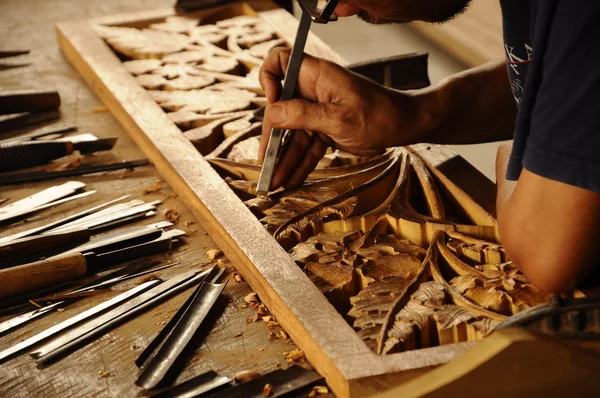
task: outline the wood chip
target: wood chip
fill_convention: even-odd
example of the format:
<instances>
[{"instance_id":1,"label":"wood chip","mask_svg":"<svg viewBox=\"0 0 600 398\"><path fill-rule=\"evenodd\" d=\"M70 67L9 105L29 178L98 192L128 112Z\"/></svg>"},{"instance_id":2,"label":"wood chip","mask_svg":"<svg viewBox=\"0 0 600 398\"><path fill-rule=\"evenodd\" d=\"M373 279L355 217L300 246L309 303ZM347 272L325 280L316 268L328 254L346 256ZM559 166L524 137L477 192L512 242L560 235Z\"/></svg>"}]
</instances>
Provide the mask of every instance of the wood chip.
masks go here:
<instances>
[{"instance_id":1,"label":"wood chip","mask_svg":"<svg viewBox=\"0 0 600 398\"><path fill-rule=\"evenodd\" d=\"M245 281L243 279L240 274L235 273L234 276L234 278L237 283L241 283Z\"/></svg>"},{"instance_id":2,"label":"wood chip","mask_svg":"<svg viewBox=\"0 0 600 398\"><path fill-rule=\"evenodd\" d=\"M207 251L207 254L210 260L214 260L218 257L222 255L224 253L219 249L211 249Z\"/></svg>"},{"instance_id":3,"label":"wood chip","mask_svg":"<svg viewBox=\"0 0 600 398\"><path fill-rule=\"evenodd\" d=\"M113 376L109 371L104 370L100 370L98 373L98 379L107 378Z\"/></svg>"},{"instance_id":4,"label":"wood chip","mask_svg":"<svg viewBox=\"0 0 600 398\"><path fill-rule=\"evenodd\" d=\"M257 293L253 292L244 297L244 300L249 306L254 308L258 307L260 303Z\"/></svg>"},{"instance_id":5,"label":"wood chip","mask_svg":"<svg viewBox=\"0 0 600 398\"><path fill-rule=\"evenodd\" d=\"M315 385L309 394L309 397L312 398L318 396L316 395L320 395L329 394L329 390L327 386L316 386Z\"/></svg>"},{"instance_id":6,"label":"wood chip","mask_svg":"<svg viewBox=\"0 0 600 398\"><path fill-rule=\"evenodd\" d=\"M145 196L146 195L160 191L164 187L162 183L161 184L160 182L156 184L145 188L142 192Z\"/></svg>"},{"instance_id":7,"label":"wood chip","mask_svg":"<svg viewBox=\"0 0 600 398\"><path fill-rule=\"evenodd\" d=\"M258 321L259 319L258 313L253 315L246 318L247 325L248 324L253 323Z\"/></svg>"},{"instance_id":8,"label":"wood chip","mask_svg":"<svg viewBox=\"0 0 600 398\"><path fill-rule=\"evenodd\" d=\"M247 370L239 373L235 376L235 382L242 383L248 382L257 378L261 376L260 372L256 370Z\"/></svg>"},{"instance_id":9,"label":"wood chip","mask_svg":"<svg viewBox=\"0 0 600 398\"><path fill-rule=\"evenodd\" d=\"M269 310L267 308L264 304L260 304L257 308L257 314L262 317L263 316L265 316L269 314Z\"/></svg>"},{"instance_id":10,"label":"wood chip","mask_svg":"<svg viewBox=\"0 0 600 398\"><path fill-rule=\"evenodd\" d=\"M273 386L270 384L266 384L264 387L263 391L263 395L266 397L272 396L271 395L273 391Z\"/></svg>"},{"instance_id":11,"label":"wood chip","mask_svg":"<svg viewBox=\"0 0 600 398\"><path fill-rule=\"evenodd\" d=\"M306 357L303 351L299 349L294 349L296 350L291 351L286 354L286 358L288 362L296 362Z\"/></svg>"},{"instance_id":12,"label":"wood chip","mask_svg":"<svg viewBox=\"0 0 600 398\"><path fill-rule=\"evenodd\" d=\"M180 216L178 212L172 209L165 209L163 212L164 217L169 221L173 223L175 223L180 220Z\"/></svg>"}]
</instances>

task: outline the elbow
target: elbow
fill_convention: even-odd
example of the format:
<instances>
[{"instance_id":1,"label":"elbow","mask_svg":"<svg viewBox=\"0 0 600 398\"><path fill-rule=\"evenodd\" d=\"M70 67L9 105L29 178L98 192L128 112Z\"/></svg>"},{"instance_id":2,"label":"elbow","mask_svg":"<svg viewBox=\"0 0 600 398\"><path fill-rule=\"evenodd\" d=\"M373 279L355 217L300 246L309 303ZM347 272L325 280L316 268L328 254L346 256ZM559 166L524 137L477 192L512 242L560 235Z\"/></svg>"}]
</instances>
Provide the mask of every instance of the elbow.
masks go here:
<instances>
[{"instance_id":1,"label":"elbow","mask_svg":"<svg viewBox=\"0 0 600 398\"><path fill-rule=\"evenodd\" d=\"M557 250L534 241L530 243L524 236L513 235L513 238L509 238L503 239L504 246L511 261L518 267L527 278L529 282L545 293L553 294L566 292L576 287L579 282L583 279L580 270L575 259L569 259Z\"/></svg>"}]
</instances>

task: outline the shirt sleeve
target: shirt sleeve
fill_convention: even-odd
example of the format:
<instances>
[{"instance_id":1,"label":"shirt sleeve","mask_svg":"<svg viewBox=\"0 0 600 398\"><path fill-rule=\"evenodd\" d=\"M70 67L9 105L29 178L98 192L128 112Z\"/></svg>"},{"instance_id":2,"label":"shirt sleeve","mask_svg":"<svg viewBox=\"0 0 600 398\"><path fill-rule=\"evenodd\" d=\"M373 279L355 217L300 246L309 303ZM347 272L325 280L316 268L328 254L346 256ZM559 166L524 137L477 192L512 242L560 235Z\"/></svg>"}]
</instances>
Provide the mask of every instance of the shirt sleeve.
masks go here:
<instances>
[{"instance_id":1,"label":"shirt sleeve","mask_svg":"<svg viewBox=\"0 0 600 398\"><path fill-rule=\"evenodd\" d=\"M556 6L543 57L541 79L531 114L529 133L522 158L523 166L533 173L547 178L586 189L600 192L600 1L596 0L575 1L559 0Z\"/></svg>"}]
</instances>

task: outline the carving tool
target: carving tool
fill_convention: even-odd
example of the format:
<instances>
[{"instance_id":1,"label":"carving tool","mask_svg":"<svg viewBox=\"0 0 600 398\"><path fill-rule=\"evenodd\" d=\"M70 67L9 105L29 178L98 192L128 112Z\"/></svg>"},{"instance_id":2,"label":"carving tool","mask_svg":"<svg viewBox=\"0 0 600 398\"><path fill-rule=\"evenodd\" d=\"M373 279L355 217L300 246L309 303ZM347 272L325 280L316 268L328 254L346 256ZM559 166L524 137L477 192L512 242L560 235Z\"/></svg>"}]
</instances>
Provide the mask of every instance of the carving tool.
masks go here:
<instances>
[{"instance_id":1,"label":"carving tool","mask_svg":"<svg viewBox=\"0 0 600 398\"><path fill-rule=\"evenodd\" d=\"M0 58L3 58L14 57L22 55L29 54L30 50L3 50L5 51L0 51ZM25 63L13 64L11 63L7 64L1 63L0 66L0 70L6 70L14 68L22 67L32 65L30 64L32 63L29 62Z\"/></svg>"},{"instance_id":2,"label":"carving tool","mask_svg":"<svg viewBox=\"0 0 600 398\"><path fill-rule=\"evenodd\" d=\"M65 294L60 301L52 300L52 295L47 299L35 299L40 302L47 301L55 301L54 303L36 309L12 318L0 323L0 335L4 334L9 331L27 323L44 315L54 309L64 304L69 300L71 302L79 298L72 296L81 293L104 289L115 285L126 280L132 279L157 272L180 264L180 262L176 262L160 267L135 273L129 273L107 279L102 282L98 282L107 277L97 277L87 285L78 289L73 290ZM122 272L122 270L116 270L110 275Z\"/></svg>"},{"instance_id":3,"label":"carving tool","mask_svg":"<svg viewBox=\"0 0 600 398\"><path fill-rule=\"evenodd\" d=\"M136 365L143 369L135 383L145 389L151 389L157 387L163 380L175 362L185 349L203 323L225 287L226 283L220 284L215 284L225 270L221 268L216 275L209 275L210 281L202 283L151 343L136 360Z\"/></svg>"},{"instance_id":4,"label":"carving tool","mask_svg":"<svg viewBox=\"0 0 600 398\"><path fill-rule=\"evenodd\" d=\"M11 261L20 258L46 252L58 248L85 242L90 240L90 233L89 229L82 229L63 232L39 236L29 237L14 240L0 245L0 257L4 261ZM3 264L0 264L0 268L2 268Z\"/></svg>"},{"instance_id":5,"label":"carving tool","mask_svg":"<svg viewBox=\"0 0 600 398\"><path fill-rule=\"evenodd\" d=\"M27 112L32 112L56 110L60 107L61 101L58 91L53 90L20 90L16 91L0 91L0 114L13 114Z\"/></svg>"},{"instance_id":6,"label":"carving tool","mask_svg":"<svg viewBox=\"0 0 600 398\"><path fill-rule=\"evenodd\" d=\"M22 113L3 118L0 122L0 133L3 133L24 128L29 127L51 121L57 120L61 118L61 112L54 110L56 111Z\"/></svg>"},{"instance_id":7,"label":"carving tool","mask_svg":"<svg viewBox=\"0 0 600 398\"><path fill-rule=\"evenodd\" d=\"M0 140L0 145L4 145L33 140L35 139L44 137L50 135L61 135L78 130L76 126L68 126L66 127L56 128L33 132L11 138Z\"/></svg>"},{"instance_id":8,"label":"carving tool","mask_svg":"<svg viewBox=\"0 0 600 398\"><path fill-rule=\"evenodd\" d=\"M286 370L279 369L242 384L237 384L228 388L221 389L205 397L210 398L222 397L235 398L264 398L264 388L267 383L273 386L271 394L267 396L274 398L285 396L292 393L299 393L294 396L307 396L310 391L308 391L303 395L299 394L300 390L308 389L315 385L324 385L325 381L320 375L313 371L304 369L299 366L292 366Z\"/></svg>"},{"instance_id":9,"label":"carving tool","mask_svg":"<svg viewBox=\"0 0 600 398\"><path fill-rule=\"evenodd\" d=\"M71 181L60 185L49 188L23 199L0 208L0 222L10 220L25 215L72 200L83 197L82 195L73 195L82 189L87 185L81 182ZM86 197L90 192L84 192ZM92 190L91 193L96 192Z\"/></svg>"},{"instance_id":10,"label":"carving tool","mask_svg":"<svg viewBox=\"0 0 600 398\"><path fill-rule=\"evenodd\" d=\"M65 140L45 141L35 141L19 142L12 144L0 146L0 171L8 171L47 164L53 160L58 159L78 151L82 154L86 154L103 151L111 150L115 145L117 138L105 138L92 141L82 141L78 142Z\"/></svg>"},{"instance_id":11,"label":"carving tool","mask_svg":"<svg viewBox=\"0 0 600 398\"><path fill-rule=\"evenodd\" d=\"M325 23L337 19L334 12L336 6L338 2L337 0L325 2L314 0L305 0L300 2L302 12L297 33L288 65L281 95L280 101L285 101L293 99L295 92L307 40L311 25L313 21L317 23ZM284 137L284 130L280 129L272 129L268 144L257 187L257 195L266 196L270 190L273 176L278 160L282 156L284 151L280 151Z\"/></svg>"},{"instance_id":12,"label":"carving tool","mask_svg":"<svg viewBox=\"0 0 600 398\"><path fill-rule=\"evenodd\" d=\"M46 364L63 357L71 351L87 343L94 338L103 334L127 320L155 306L167 299L197 284L202 283L213 269L202 272L192 271L181 274L170 279L151 289L118 307L103 314L76 328L62 335L30 354L38 364Z\"/></svg>"},{"instance_id":13,"label":"carving tool","mask_svg":"<svg viewBox=\"0 0 600 398\"><path fill-rule=\"evenodd\" d=\"M87 228L95 231L99 229L103 229L109 226L113 226L118 222L140 215L144 217L150 212L154 211L158 205L163 203L159 200L147 203L140 200L133 200L129 202L112 206L98 212L50 229L47 232L61 232L83 228Z\"/></svg>"},{"instance_id":14,"label":"carving tool","mask_svg":"<svg viewBox=\"0 0 600 398\"><path fill-rule=\"evenodd\" d=\"M130 197L132 195L126 195L113 200L91 208L43 226L31 229L5 237L0 238L0 244L2 244L10 241L40 234L51 230L97 212Z\"/></svg>"},{"instance_id":15,"label":"carving tool","mask_svg":"<svg viewBox=\"0 0 600 398\"><path fill-rule=\"evenodd\" d=\"M0 353L0 363L12 357L38 343L88 319L92 318L110 309L115 307L140 294L147 291L151 288L156 286L162 281L158 280L153 280L144 283L117 296L64 321L13 346L1 352Z\"/></svg>"},{"instance_id":16,"label":"carving tool","mask_svg":"<svg viewBox=\"0 0 600 398\"><path fill-rule=\"evenodd\" d=\"M146 159L133 161L113 163L98 165L82 166L77 168L57 171L43 171L15 173L0 175L0 185L34 182L39 181L58 178L72 177L97 173L136 168L148 165L151 163Z\"/></svg>"},{"instance_id":17,"label":"carving tool","mask_svg":"<svg viewBox=\"0 0 600 398\"><path fill-rule=\"evenodd\" d=\"M191 398L200 396L203 394L214 391L228 385L231 385L232 379L224 376L219 376L215 371L209 371L180 384L152 396L152 398Z\"/></svg>"},{"instance_id":18,"label":"carving tool","mask_svg":"<svg viewBox=\"0 0 600 398\"><path fill-rule=\"evenodd\" d=\"M133 258L170 249L175 238L184 235L184 231L176 230L165 232L161 230L173 224L164 222L143 227L138 227L105 235L92 239L87 243L56 256L32 263L12 267L0 270L0 298L8 298L85 276L93 268L127 261Z\"/></svg>"}]
</instances>

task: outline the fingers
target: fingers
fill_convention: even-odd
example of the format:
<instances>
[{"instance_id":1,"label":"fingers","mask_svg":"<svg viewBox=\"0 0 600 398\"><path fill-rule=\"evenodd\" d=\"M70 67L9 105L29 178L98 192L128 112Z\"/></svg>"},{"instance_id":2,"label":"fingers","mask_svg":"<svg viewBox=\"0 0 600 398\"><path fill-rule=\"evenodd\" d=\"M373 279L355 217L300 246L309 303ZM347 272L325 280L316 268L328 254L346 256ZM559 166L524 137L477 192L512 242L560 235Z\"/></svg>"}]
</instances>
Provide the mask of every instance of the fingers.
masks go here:
<instances>
[{"instance_id":1,"label":"fingers","mask_svg":"<svg viewBox=\"0 0 600 398\"><path fill-rule=\"evenodd\" d=\"M296 169L301 162L307 150L311 147L312 141L310 136L305 131L293 131L288 144L286 152L276 167L271 185L271 189L275 189L283 185L288 181L290 176L295 173Z\"/></svg>"},{"instance_id":2,"label":"fingers","mask_svg":"<svg viewBox=\"0 0 600 398\"><path fill-rule=\"evenodd\" d=\"M316 134L313 137L311 144L304 154L299 164L287 182L284 184L286 188L291 188L302 184L315 169L322 158L324 157L329 146L320 135Z\"/></svg>"},{"instance_id":3,"label":"fingers","mask_svg":"<svg viewBox=\"0 0 600 398\"><path fill-rule=\"evenodd\" d=\"M265 94L269 103L273 103L279 100L282 88L281 83L285 75L291 53L291 49L281 48L276 48L269 53L261 68L259 75L259 81L265 92Z\"/></svg>"},{"instance_id":4,"label":"fingers","mask_svg":"<svg viewBox=\"0 0 600 398\"><path fill-rule=\"evenodd\" d=\"M337 117L336 104L316 103L297 99L289 101L281 101L270 106L267 110L265 114L270 124L274 128L279 128L291 130L307 130L320 132L330 136L333 138L341 133L342 128L340 119Z\"/></svg>"}]
</instances>

